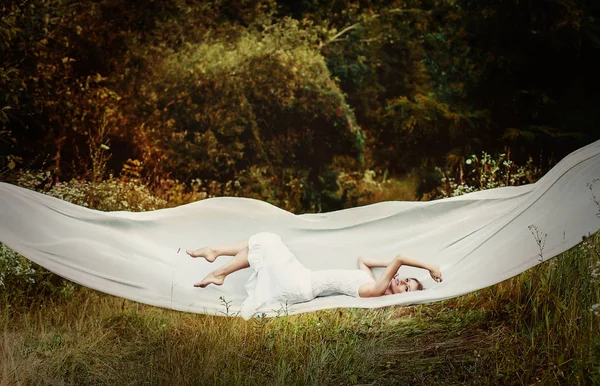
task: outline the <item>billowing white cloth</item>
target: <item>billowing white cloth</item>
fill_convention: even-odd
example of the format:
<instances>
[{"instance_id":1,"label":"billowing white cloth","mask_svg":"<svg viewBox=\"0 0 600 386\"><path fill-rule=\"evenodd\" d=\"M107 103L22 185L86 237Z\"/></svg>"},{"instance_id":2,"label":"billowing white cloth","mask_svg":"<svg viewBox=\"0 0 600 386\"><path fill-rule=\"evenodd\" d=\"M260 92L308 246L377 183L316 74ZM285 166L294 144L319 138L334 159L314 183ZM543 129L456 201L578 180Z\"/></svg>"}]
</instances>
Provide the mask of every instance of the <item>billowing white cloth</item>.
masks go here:
<instances>
[{"instance_id":1,"label":"billowing white cloth","mask_svg":"<svg viewBox=\"0 0 600 386\"><path fill-rule=\"evenodd\" d=\"M253 270L243 270L230 275L223 286L210 286L203 290L192 285L229 258L224 257L211 264L201 259L193 259L185 254L185 249L237 242L262 231L278 233L305 268L312 269L356 269L359 255L390 258L400 253L439 264L444 278L443 284L434 283L425 271L403 266L399 273L405 277L415 277L423 282L426 290L365 299L345 296L320 297L288 308L289 314L336 307L378 307L396 304L415 304L450 298L500 282L540 263L540 249L528 227L535 224L542 236L547 233L542 254L544 260L575 246L584 236L597 231L600 227L599 208L593 201L592 192L600 198L600 181L591 190L585 185L600 177L600 140L570 154L535 184L482 191L457 197L427 202L387 202L323 214L295 215L261 201L239 198L215 198L167 209L140 213L95 211L5 183L0 184L0 241L33 261L70 280L107 293L158 306L201 313L220 313L226 310L220 296L230 303L229 312L236 313L246 297L245 284ZM265 308L266 315L274 315L278 311Z\"/></svg>"}]
</instances>

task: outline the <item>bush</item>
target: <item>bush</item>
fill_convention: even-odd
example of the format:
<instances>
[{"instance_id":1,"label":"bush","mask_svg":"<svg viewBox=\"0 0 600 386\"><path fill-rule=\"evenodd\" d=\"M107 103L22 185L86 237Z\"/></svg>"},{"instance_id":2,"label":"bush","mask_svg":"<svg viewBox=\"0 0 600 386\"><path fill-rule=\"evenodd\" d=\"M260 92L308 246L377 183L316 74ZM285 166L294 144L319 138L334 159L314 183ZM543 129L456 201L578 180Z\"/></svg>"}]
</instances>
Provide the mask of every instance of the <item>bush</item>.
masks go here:
<instances>
[{"instance_id":1,"label":"bush","mask_svg":"<svg viewBox=\"0 0 600 386\"><path fill-rule=\"evenodd\" d=\"M154 70L152 83L141 88L141 97L145 99L148 118L135 134L139 157L147 171L155 175L176 179L188 183L196 179L224 182L242 178L244 170L265 168L279 182L287 179L292 168L298 172L294 178L303 178L308 207L321 207L320 194L331 179L329 167L335 155L347 155L360 159L363 143L362 133L343 94L332 79L324 59L318 50L317 34L309 26L289 19L261 27L249 28L232 41L209 37L204 42L184 48L166 57Z\"/></svg>"},{"instance_id":2,"label":"bush","mask_svg":"<svg viewBox=\"0 0 600 386\"><path fill-rule=\"evenodd\" d=\"M92 182L76 179L66 182L52 182L52 173L48 171L42 171L20 170L13 178L16 185L33 190L82 206L101 211L119 211L123 210L136 212L141 211L154 210L166 207L166 201L160 198L155 197L146 186L142 184L140 180L123 178L118 179L111 176L106 180L98 182Z\"/></svg>"},{"instance_id":3,"label":"bush","mask_svg":"<svg viewBox=\"0 0 600 386\"><path fill-rule=\"evenodd\" d=\"M53 298L65 299L72 295L76 289L76 285L46 270L22 256L5 245L0 242L0 291L4 294L6 303L15 306L28 305L34 302L41 301L45 299Z\"/></svg>"},{"instance_id":4,"label":"bush","mask_svg":"<svg viewBox=\"0 0 600 386\"><path fill-rule=\"evenodd\" d=\"M517 166L510 158L510 154L504 153L493 156L483 151L481 156L472 155L459 164L454 168L449 167L444 170L436 168L437 171L441 176L440 180L442 185L437 192L437 197L442 197L457 196L476 191L507 186L516 186L535 182L544 174L539 166L535 165L531 156L524 166Z\"/></svg>"}]
</instances>

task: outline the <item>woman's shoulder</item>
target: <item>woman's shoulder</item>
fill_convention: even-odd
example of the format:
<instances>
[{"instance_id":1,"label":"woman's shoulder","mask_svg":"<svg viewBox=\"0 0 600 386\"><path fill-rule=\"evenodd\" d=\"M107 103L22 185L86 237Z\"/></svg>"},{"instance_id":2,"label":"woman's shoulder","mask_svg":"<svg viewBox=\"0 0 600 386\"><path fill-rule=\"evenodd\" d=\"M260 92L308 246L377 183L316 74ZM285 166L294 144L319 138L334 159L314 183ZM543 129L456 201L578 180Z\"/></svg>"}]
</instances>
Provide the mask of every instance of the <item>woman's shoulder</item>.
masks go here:
<instances>
[{"instance_id":1,"label":"woman's shoulder","mask_svg":"<svg viewBox=\"0 0 600 386\"><path fill-rule=\"evenodd\" d=\"M358 289L358 295L360 298L364 298L377 297L382 295L377 291L375 284L377 283L373 280L371 280L361 284Z\"/></svg>"}]
</instances>

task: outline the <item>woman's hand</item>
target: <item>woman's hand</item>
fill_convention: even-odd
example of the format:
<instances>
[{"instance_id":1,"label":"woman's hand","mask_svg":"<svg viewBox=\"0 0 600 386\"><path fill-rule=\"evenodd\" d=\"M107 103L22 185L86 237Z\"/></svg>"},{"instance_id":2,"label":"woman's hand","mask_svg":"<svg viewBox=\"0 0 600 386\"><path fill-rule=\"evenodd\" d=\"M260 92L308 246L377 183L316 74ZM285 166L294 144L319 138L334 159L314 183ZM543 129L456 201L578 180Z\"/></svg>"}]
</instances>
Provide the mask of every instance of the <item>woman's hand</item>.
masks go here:
<instances>
[{"instance_id":1,"label":"woman's hand","mask_svg":"<svg viewBox=\"0 0 600 386\"><path fill-rule=\"evenodd\" d=\"M442 282L442 275L439 267L437 266L435 266L431 268L430 267L429 271L432 278L437 282Z\"/></svg>"}]
</instances>

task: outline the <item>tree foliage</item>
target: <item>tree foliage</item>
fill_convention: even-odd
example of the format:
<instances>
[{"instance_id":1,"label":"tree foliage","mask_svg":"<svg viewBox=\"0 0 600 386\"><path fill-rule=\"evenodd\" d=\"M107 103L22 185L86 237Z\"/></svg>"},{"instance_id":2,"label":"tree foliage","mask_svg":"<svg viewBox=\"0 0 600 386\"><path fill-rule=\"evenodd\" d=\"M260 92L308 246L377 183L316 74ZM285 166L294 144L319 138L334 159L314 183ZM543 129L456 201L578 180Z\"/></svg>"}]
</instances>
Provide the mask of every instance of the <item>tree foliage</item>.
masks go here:
<instances>
[{"instance_id":1,"label":"tree foliage","mask_svg":"<svg viewBox=\"0 0 600 386\"><path fill-rule=\"evenodd\" d=\"M231 179L250 165L266 165L274 168L293 167L299 170L309 170L316 179L338 153L359 157L362 146L361 132L343 95L331 78L323 57L315 48L315 36L294 20L286 19L279 23L269 25L261 31L247 31L230 44L212 40L178 51L166 57L160 66L156 66L153 87L143 87L142 94L152 113L136 133L139 143L145 143L141 157L147 165L164 175L177 175L185 180L197 177L202 178Z\"/></svg>"},{"instance_id":2,"label":"tree foliage","mask_svg":"<svg viewBox=\"0 0 600 386\"><path fill-rule=\"evenodd\" d=\"M592 0L545 1L536 3L458 0L320 1L253 0L233 1L189 0L144 1L103 0L87 3L74 0L6 1L0 11L0 170L2 174L21 167L51 170L57 181L80 177L94 182L126 172L127 165L138 162L141 179L158 187L178 180L191 188L194 181L208 181L222 187L243 181L257 190L220 190L259 197L265 189L282 189L274 203L295 202L306 210L330 210L345 206L340 176L361 175L370 168L381 175L419 174L423 193L439 184L434 172L436 165L458 169L469 155L483 151L498 153L508 147L516 163L524 164L531 155L557 159L577 147L598 138L600 76L600 7Z\"/></svg>"}]
</instances>

